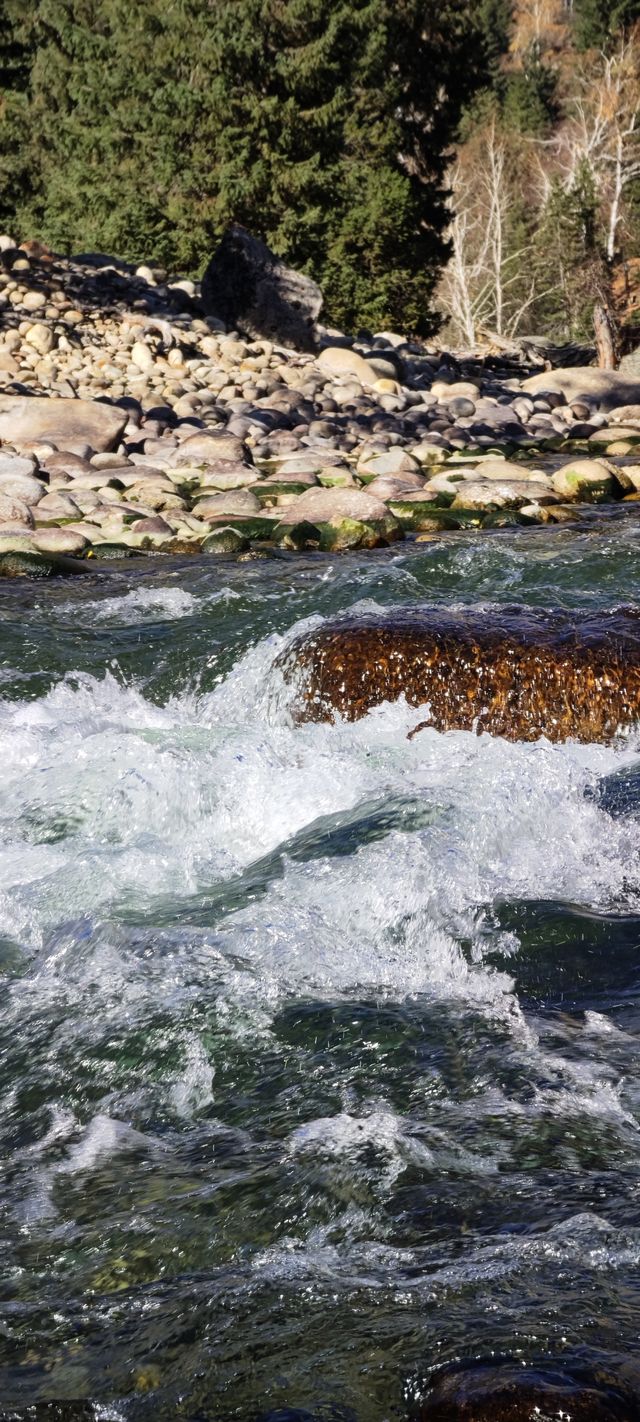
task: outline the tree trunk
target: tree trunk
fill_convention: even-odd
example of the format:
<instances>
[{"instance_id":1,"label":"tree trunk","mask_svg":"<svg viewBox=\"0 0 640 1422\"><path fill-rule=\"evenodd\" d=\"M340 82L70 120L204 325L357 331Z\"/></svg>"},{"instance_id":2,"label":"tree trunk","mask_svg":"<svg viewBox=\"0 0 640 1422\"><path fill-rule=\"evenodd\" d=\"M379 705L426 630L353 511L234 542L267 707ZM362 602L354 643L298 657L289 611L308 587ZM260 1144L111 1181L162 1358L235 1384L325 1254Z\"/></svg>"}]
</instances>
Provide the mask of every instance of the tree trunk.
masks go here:
<instances>
[{"instance_id":1,"label":"tree trunk","mask_svg":"<svg viewBox=\"0 0 640 1422\"><path fill-rule=\"evenodd\" d=\"M594 257L592 264L591 271L595 301L593 313L593 323L597 352L597 361L600 369L617 369L621 355L619 330L612 290L613 271L610 265Z\"/></svg>"},{"instance_id":2,"label":"tree trunk","mask_svg":"<svg viewBox=\"0 0 640 1422\"><path fill-rule=\"evenodd\" d=\"M617 334L615 323L610 308L599 302L594 308L593 319L598 361L598 366L603 369L616 369L618 364L618 357Z\"/></svg>"},{"instance_id":3,"label":"tree trunk","mask_svg":"<svg viewBox=\"0 0 640 1422\"><path fill-rule=\"evenodd\" d=\"M620 205L623 188L623 160L624 152L622 135L618 134L616 145L614 188L611 201L607 242L607 260L610 266L613 261L615 254L617 229L620 218Z\"/></svg>"}]
</instances>

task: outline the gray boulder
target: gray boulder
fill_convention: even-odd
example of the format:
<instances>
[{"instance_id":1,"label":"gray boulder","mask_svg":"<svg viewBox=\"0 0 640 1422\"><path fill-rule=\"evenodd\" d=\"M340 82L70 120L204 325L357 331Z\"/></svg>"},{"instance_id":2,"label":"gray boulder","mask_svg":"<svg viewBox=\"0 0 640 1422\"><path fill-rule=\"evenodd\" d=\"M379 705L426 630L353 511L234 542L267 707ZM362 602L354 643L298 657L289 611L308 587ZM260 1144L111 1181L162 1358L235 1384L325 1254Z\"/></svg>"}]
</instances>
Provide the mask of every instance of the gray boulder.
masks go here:
<instances>
[{"instance_id":1,"label":"gray boulder","mask_svg":"<svg viewBox=\"0 0 640 1422\"><path fill-rule=\"evenodd\" d=\"M5 476L0 472L0 494L16 498L30 506L36 505L46 494L48 488L39 480L32 477L20 475L15 477Z\"/></svg>"},{"instance_id":2,"label":"gray boulder","mask_svg":"<svg viewBox=\"0 0 640 1422\"><path fill-rule=\"evenodd\" d=\"M464 508L472 510L493 509L517 509L534 502L540 505L558 502L558 496L546 483L521 480L506 479L502 481L478 479L460 484L452 504L453 509Z\"/></svg>"},{"instance_id":3,"label":"gray boulder","mask_svg":"<svg viewBox=\"0 0 640 1422\"><path fill-rule=\"evenodd\" d=\"M200 499L194 506L193 512L200 519L207 521L233 515L250 516L261 513L261 504L255 495L248 489L241 488L233 491L223 492Z\"/></svg>"},{"instance_id":4,"label":"gray boulder","mask_svg":"<svg viewBox=\"0 0 640 1422\"><path fill-rule=\"evenodd\" d=\"M323 524L335 519L351 519L366 523L374 523L387 517L388 509L382 501L356 489L322 488L310 488L305 492L300 494L287 509L287 523L292 525L303 521L315 524Z\"/></svg>"},{"instance_id":5,"label":"gray boulder","mask_svg":"<svg viewBox=\"0 0 640 1422\"><path fill-rule=\"evenodd\" d=\"M127 412L120 408L98 400L28 397L1 394L0 399L0 441L10 443L17 447L35 442L46 441L63 448L70 444L88 445L94 452L115 449L122 435L127 421Z\"/></svg>"},{"instance_id":6,"label":"gray boulder","mask_svg":"<svg viewBox=\"0 0 640 1422\"><path fill-rule=\"evenodd\" d=\"M555 492L564 499L588 502L599 502L614 495L615 481L612 472L613 466L596 459L585 459L577 458L554 472L552 482Z\"/></svg>"},{"instance_id":7,"label":"gray boulder","mask_svg":"<svg viewBox=\"0 0 640 1422\"><path fill-rule=\"evenodd\" d=\"M323 299L321 290L310 278L290 268L263 243L239 226L233 224L225 234L202 278L201 299L206 313L223 321L228 329L238 329L252 338L267 338L281 344L305 351L313 351L316 347L315 323L321 311Z\"/></svg>"},{"instance_id":8,"label":"gray boulder","mask_svg":"<svg viewBox=\"0 0 640 1422\"><path fill-rule=\"evenodd\" d=\"M533 395L552 393L561 393L569 403L576 400L605 411L627 404L635 404L640 398L640 376L630 371L617 371L587 367L572 367L545 371L524 381L522 390Z\"/></svg>"},{"instance_id":9,"label":"gray boulder","mask_svg":"<svg viewBox=\"0 0 640 1422\"><path fill-rule=\"evenodd\" d=\"M0 523L5 524L9 523L27 527L33 527L33 517L31 511L26 502L10 494L0 493Z\"/></svg>"},{"instance_id":10,"label":"gray boulder","mask_svg":"<svg viewBox=\"0 0 640 1422\"><path fill-rule=\"evenodd\" d=\"M224 430L204 430L194 434L182 442L169 458L168 462L171 467L186 465L210 464L220 460L246 464L251 463L251 456L242 439Z\"/></svg>"}]
</instances>

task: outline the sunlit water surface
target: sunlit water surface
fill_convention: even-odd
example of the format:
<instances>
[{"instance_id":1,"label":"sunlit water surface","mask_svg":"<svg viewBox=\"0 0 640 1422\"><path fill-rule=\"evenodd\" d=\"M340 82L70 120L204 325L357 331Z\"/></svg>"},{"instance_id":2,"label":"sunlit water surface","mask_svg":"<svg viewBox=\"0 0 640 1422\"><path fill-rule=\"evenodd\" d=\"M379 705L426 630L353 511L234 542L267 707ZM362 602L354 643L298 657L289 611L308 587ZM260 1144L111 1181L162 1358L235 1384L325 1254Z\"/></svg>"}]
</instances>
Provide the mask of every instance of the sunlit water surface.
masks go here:
<instances>
[{"instance_id":1,"label":"sunlit water surface","mask_svg":"<svg viewBox=\"0 0 640 1422\"><path fill-rule=\"evenodd\" d=\"M356 725L291 727L272 666L280 648L308 620L371 605L520 603L582 609L638 601L640 519L614 510L584 529L461 535L380 553L239 563L204 560L103 565L87 578L48 584L5 583L0 590L0 959L4 977L0 1023L0 1120L2 1235L0 1402L12 1417L44 1402L89 1403L96 1419L253 1419L285 1407L362 1422L405 1417L433 1364L494 1350L531 1356L587 1348L635 1349L640 1312L640 855L640 736L634 732L615 747L510 743L456 732L405 737L419 716L402 704L384 706Z\"/></svg>"}]
</instances>

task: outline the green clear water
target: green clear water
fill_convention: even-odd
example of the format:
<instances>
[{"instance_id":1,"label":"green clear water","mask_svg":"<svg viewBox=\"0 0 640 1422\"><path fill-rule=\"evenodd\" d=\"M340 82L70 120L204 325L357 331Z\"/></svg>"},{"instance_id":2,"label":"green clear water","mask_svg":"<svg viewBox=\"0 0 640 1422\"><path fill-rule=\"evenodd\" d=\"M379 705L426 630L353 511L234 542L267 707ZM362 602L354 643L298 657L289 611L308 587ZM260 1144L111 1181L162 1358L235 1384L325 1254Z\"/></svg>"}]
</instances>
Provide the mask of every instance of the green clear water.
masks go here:
<instances>
[{"instance_id":1,"label":"green clear water","mask_svg":"<svg viewBox=\"0 0 640 1422\"><path fill-rule=\"evenodd\" d=\"M592 610L639 601L640 519L634 509L595 512L585 528L459 535L381 553L280 558L244 563L192 560L103 565L81 580L1 586L0 777L0 1118L2 1242L0 1406L19 1419L55 1400L59 1418L253 1420L289 1407L315 1419L406 1419L431 1367L460 1356L519 1351L525 1357L585 1347L635 1349L639 1303L640 739L635 731L616 747L507 743L457 732L405 738L418 716L400 703L353 725L291 727L272 665L285 639L309 619L364 605L513 603Z\"/></svg>"}]
</instances>

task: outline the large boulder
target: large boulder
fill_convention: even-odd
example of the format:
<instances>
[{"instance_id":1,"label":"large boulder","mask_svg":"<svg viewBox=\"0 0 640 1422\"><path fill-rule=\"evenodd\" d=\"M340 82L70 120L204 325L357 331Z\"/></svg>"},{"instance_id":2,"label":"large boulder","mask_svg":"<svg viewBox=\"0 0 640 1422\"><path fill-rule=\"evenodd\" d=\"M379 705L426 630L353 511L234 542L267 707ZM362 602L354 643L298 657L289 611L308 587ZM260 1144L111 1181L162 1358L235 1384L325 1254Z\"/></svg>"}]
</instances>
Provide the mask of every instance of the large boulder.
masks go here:
<instances>
[{"instance_id":1,"label":"large boulder","mask_svg":"<svg viewBox=\"0 0 640 1422\"><path fill-rule=\"evenodd\" d=\"M208 490L225 491L237 489L251 485L256 482L257 474L255 467L232 461L218 460L206 466L201 475L200 482L202 487Z\"/></svg>"},{"instance_id":2,"label":"large boulder","mask_svg":"<svg viewBox=\"0 0 640 1422\"><path fill-rule=\"evenodd\" d=\"M322 447L317 449L307 448L276 458L272 461L279 474L284 469L293 473L311 472L316 474L336 466L340 468L350 468L345 463L344 454L340 451Z\"/></svg>"},{"instance_id":3,"label":"large boulder","mask_svg":"<svg viewBox=\"0 0 640 1422\"><path fill-rule=\"evenodd\" d=\"M358 461L357 470L359 477L366 476L372 479L381 477L402 478L407 485L413 483L413 487L422 487L424 481L418 461L410 454L399 446L393 446L383 453L365 454Z\"/></svg>"},{"instance_id":4,"label":"large boulder","mask_svg":"<svg viewBox=\"0 0 640 1422\"><path fill-rule=\"evenodd\" d=\"M168 462L171 467L186 465L196 466L202 463L208 464L213 461L229 461L235 463L251 463L251 454L241 438L225 430L200 430L183 441L171 455Z\"/></svg>"},{"instance_id":5,"label":"large boulder","mask_svg":"<svg viewBox=\"0 0 640 1422\"><path fill-rule=\"evenodd\" d=\"M358 489L312 487L297 497L287 510L287 522L293 524L304 521L316 524L322 524L336 518L349 518L371 523L386 519L389 510L382 501Z\"/></svg>"},{"instance_id":6,"label":"large boulder","mask_svg":"<svg viewBox=\"0 0 640 1422\"><path fill-rule=\"evenodd\" d=\"M356 351L349 348L331 346L324 349L319 356L317 362L320 369L330 377L342 378L347 377L353 377L363 386L374 386L379 378L379 374L369 362Z\"/></svg>"},{"instance_id":7,"label":"large boulder","mask_svg":"<svg viewBox=\"0 0 640 1422\"><path fill-rule=\"evenodd\" d=\"M515 479L519 481L532 480L538 482L545 476L539 469L502 458L494 457L487 457L482 460L468 466L475 479L492 480ZM462 470L461 472L466 476L466 471Z\"/></svg>"},{"instance_id":8,"label":"large boulder","mask_svg":"<svg viewBox=\"0 0 640 1422\"><path fill-rule=\"evenodd\" d=\"M628 423L640 426L640 404L630 404L614 408L608 412L609 416L609 424L619 424L624 425Z\"/></svg>"},{"instance_id":9,"label":"large boulder","mask_svg":"<svg viewBox=\"0 0 640 1422\"><path fill-rule=\"evenodd\" d=\"M19 456L5 450L0 450L0 480L26 477L29 478L33 476L38 466L35 456Z\"/></svg>"},{"instance_id":10,"label":"large boulder","mask_svg":"<svg viewBox=\"0 0 640 1422\"><path fill-rule=\"evenodd\" d=\"M622 490L628 493L640 493L640 464L628 465L618 465L616 468L616 478Z\"/></svg>"},{"instance_id":11,"label":"large boulder","mask_svg":"<svg viewBox=\"0 0 640 1422\"><path fill-rule=\"evenodd\" d=\"M451 507L476 510L497 508L502 509L518 509L532 502L544 504L558 502L558 497L545 481L507 479L501 481L494 479L466 481L459 485Z\"/></svg>"},{"instance_id":12,"label":"large boulder","mask_svg":"<svg viewBox=\"0 0 640 1422\"><path fill-rule=\"evenodd\" d=\"M34 522L31 510L24 498L11 492L5 492L0 488L0 523L5 524L9 523L32 527Z\"/></svg>"},{"instance_id":13,"label":"large boulder","mask_svg":"<svg viewBox=\"0 0 640 1422\"><path fill-rule=\"evenodd\" d=\"M640 401L640 377L594 367L573 367L542 372L524 381L522 387L524 391L534 395L548 392L564 395L568 403L575 401L585 402L604 411L608 411L627 404L634 404Z\"/></svg>"},{"instance_id":14,"label":"large boulder","mask_svg":"<svg viewBox=\"0 0 640 1422\"><path fill-rule=\"evenodd\" d=\"M61 554L71 556L81 556L89 546L89 539L76 529L54 527L46 529L37 529L33 537L33 545L39 552Z\"/></svg>"},{"instance_id":15,"label":"large boulder","mask_svg":"<svg viewBox=\"0 0 640 1422\"><path fill-rule=\"evenodd\" d=\"M560 497L569 500L579 500L583 502L600 502L614 496L617 486L610 467L596 459L585 459L577 458L554 472L552 479L553 488Z\"/></svg>"},{"instance_id":16,"label":"large boulder","mask_svg":"<svg viewBox=\"0 0 640 1422\"><path fill-rule=\"evenodd\" d=\"M98 401L79 399L29 397L1 394L0 399L0 442L11 444L17 448L39 442L47 442L61 448L77 445L89 446L95 452L115 449L124 431L128 417L127 412L119 407Z\"/></svg>"},{"instance_id":17,"label":"large boulder","mask_svg":"<svg viewBox=\"0 0 640 1422\"><path fill-rule=\"evenodd\" d=\"M250 489L240 488L200 498L195 504L193 511L197 518L207 521L227 517L231 515L250 516L261 513L261 503Z\"/></svg>"},{"instance_id":18,"label":"large boulder","mask_svg":"<svg viewBox=\"0 0 640 1422\"><path fill-rule=\"evenodd\" d=\"M322 308L323 299L321 290L309 277L290 268L263 243L239 226L233 225L227 231L204 273L201 292L204 309L210 315L222 320L228 329L236 329L253 338L267 338L283 345L311 352L316 348L315 324Z\"/></svg>"},{"instance_id":19,"label":"large boulder","mask_svg":"<svg viewBox=\"0 0 640 1422\"><path fill-rule=\"evenodd\" d=\"M531 741L543 736L555 741L571 738L586 742L610 741L621 727L640 721L640 612L628 608L586 617L511 607L492 613L421 607L331 620L293 642L279 658L280 669L293 687L292 713L297 721L331 721L338 714L349 720L357 720L378 704L404 697L411 706L429 705L429 722L436 730L483 730L509 739Z\"/></svg>"},{"instance_id":20,"label":"large boulder","mask_svg":"<svg viewBox=\"0 0 640 1422\"><path fill-rule=\"evenodd\" d=\"M14 477L9 475L3 476L0 471L0 496L7 496L16 498L32 507L38 503L45 495L47 488L39 479L33 477L21 475Z\"/></svg>"}]
</instances>

